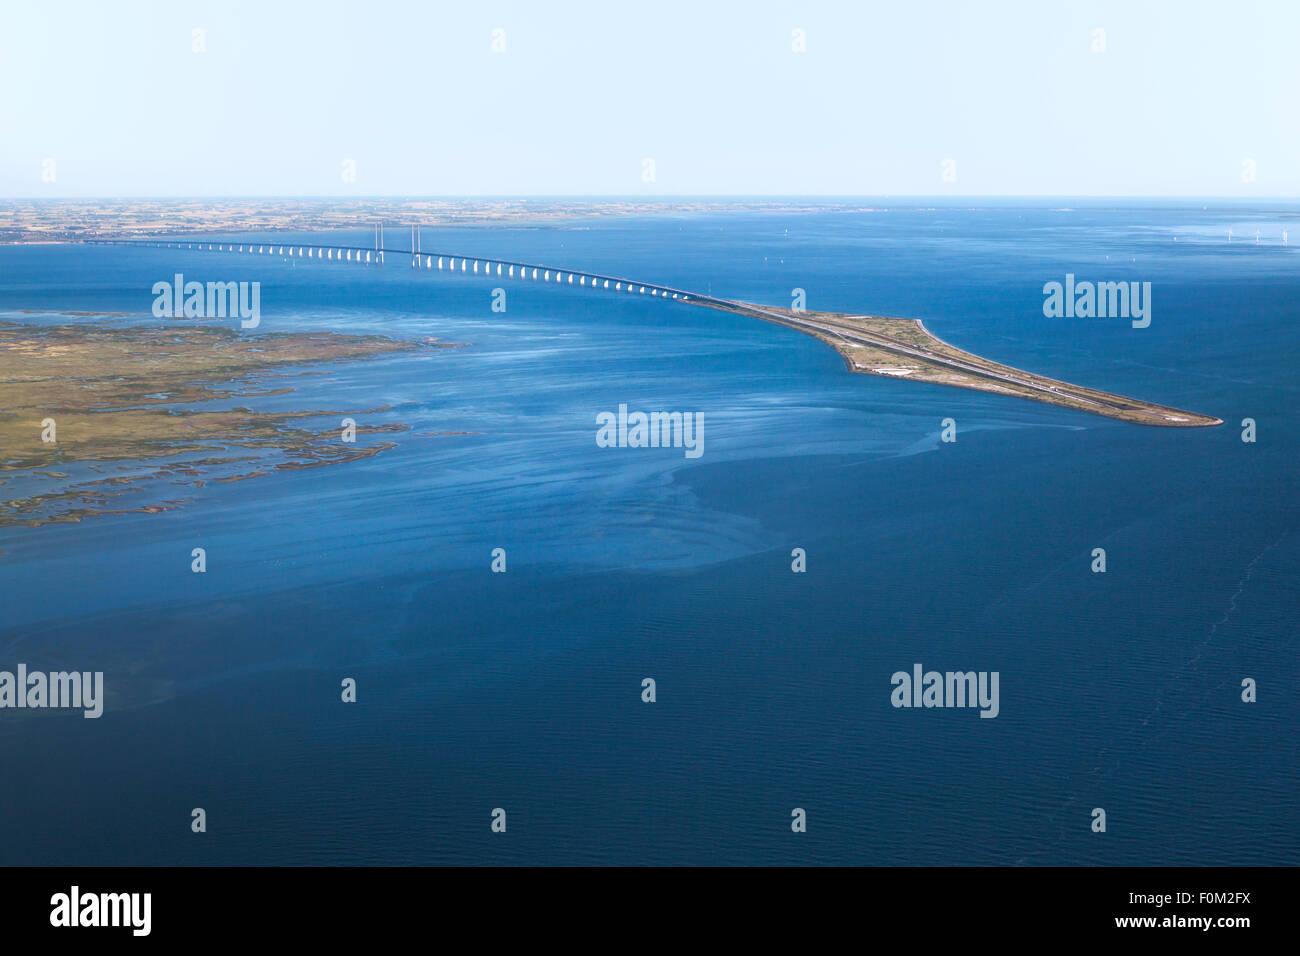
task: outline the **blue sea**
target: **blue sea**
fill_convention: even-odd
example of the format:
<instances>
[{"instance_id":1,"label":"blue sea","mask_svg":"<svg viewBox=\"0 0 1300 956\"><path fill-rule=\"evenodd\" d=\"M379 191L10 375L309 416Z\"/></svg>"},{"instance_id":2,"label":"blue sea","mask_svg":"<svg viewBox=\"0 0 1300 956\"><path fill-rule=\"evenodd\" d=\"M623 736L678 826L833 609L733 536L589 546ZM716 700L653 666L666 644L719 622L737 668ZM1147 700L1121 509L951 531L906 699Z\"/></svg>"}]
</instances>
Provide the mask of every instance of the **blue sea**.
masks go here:
<instances>
[{"instance_id":1,"label":"blue sea","mask_svg":"<svg viewBox=\"0 0 1300 956\"><path fill-rule=\"evenodd\" d=\"M1293 203L848 200L798 212L756 211L423 229L423 249L622 275L729 298L787 306L800 288L810 309L915 317L956 347L1047 376L1222 418L1219 428L1150 428L1008 397L848 372L832 349L792 329L670 301L411 268L400 255L380 267L163 249L66 245L0 247L0 322L152 324L153 283L173 278L261 282L261 333L320 330L464 343L258 379L293 392L231 401L256 412L314 410L311 428L403 423L409 430L358 438L396 446L364 460L197 487L161 477L126 496L120 510L169 500L168 511L91 516L74 523L0 527L0 668L104 671L106 710L94 721L75 711L0 711L0 864L1300 864L1300 629L1297 625L1300 302L1300 207ZM1044 283L1078 279L1152 282L1151 322L1043 316ZM1000 710L892 707L891 674L924 669L999 672ZM625 404L632 410L697 412L704 449L598 447L596 416ZM139 473L158 464L123 462L63 471L75 479ZM304 242L370 245L371 226L294 238ZM59 479L0 471L3 499ZM206 549L207 572L191 572L193 548ZM192 809L206 810L206 833L191 832ZM1106 573L1092 572L1093 548L1106 549ZM344 679L356 680L357 702L341 701ZM807 832L792 832L793 809L806 811ZM507 572L490 570L495 548L505 549ZM958 440L939 440L950 417Z\"/></svg>"}]
</instances>

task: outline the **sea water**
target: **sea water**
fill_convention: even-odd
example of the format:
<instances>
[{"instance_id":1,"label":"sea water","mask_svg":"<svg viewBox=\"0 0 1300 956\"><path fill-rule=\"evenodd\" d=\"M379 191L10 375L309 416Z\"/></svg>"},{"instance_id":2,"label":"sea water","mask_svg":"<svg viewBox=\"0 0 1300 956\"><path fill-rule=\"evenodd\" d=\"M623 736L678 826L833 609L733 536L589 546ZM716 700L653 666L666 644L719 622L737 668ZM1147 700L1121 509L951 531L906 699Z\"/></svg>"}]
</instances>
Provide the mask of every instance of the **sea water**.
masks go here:
<instances>
[{"instance_id":1,"label":"sea water","mask_svg":"<svg viewBox=\"0 0 1300 956\"><path fill-rule=\"evenodd\" d=\"M399 254L379 266L150 248L58 246L0 247L0 321L153 324L151 285L173 277L261 284L259 333L321 330L466 344L317 367L282 380L293 393L231 400L256 412L317 410L306 426L336 430L343 415L410 428L374 437L397 445L367 460L200 487L146 486L134 502L181 501L164 513L96 515L75 523L0 527L0 667L104 672L104 713L0 710L0 864L499 863L1202 864L1300 863L1296 494L1300 249L1281 240L1300 208L1279 204L846 201L800 212L760 211L423 230L422 249L583 269L783 307L802 289L809 309L915 317L955 346L1027 371L1225 419L1219 428L1150 428L1014 398L848 372L832 349L794 330L706 308L582 288L414 268ZM1150 323L1043 315L1043 285L1069 273L1093 281L1151 282ZM673 448L600 447L597 415L623 406L693 413L708 424L699 458ZM891 706L891 674L926 669L1000 674L999 711ZM273 237L277 240L369 246L369 224L354 232ZM207 572L191 572L193 548L205 548ZM193 809L206 810L206 833L191 832ZM791 831L794 809L806 811L807 832ZM1242 701L1244 679L1257 681L1257 701Z\"/></svg>"}]
</instances>

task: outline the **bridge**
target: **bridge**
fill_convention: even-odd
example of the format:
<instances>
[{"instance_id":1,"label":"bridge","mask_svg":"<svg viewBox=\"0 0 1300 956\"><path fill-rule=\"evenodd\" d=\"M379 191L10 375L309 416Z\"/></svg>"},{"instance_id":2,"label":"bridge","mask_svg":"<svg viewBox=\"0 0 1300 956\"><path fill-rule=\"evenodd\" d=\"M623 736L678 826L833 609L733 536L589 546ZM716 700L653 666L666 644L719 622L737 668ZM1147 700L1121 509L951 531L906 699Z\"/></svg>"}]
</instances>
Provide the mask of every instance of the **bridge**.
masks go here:
<instances>
[{"instance_id":1,"label":"bridge","mask_svg":"<svg viewBox=\"0 0 1300 956\"><path fill-rule=\"evenodd\" d=\"M920 320L789 309L700 294L662 284L597 273L503 259L423 251L421 229L412 226L410 249L385 247L383 227L377 224L372 247L325 245L316 243L212 240L185 238L83 240L90 244L123 245L345 264L383 265L387 255L409 260L411 268L432 272L536 282L618 294L632 294L730 312L795 329L814 337L838 351L851 373L883 375L1022 398L1140 424L1173 427L1202 427L1223 424L1221 419L1068 383L1000 364L958 349L933 335Z\"/></svg>"},{"instance_id":2,"label":"bridge","mask_svg":"<svg viewBox=\"0 0 1300 956\"><path fill-rule=\"evenodd\" d=\"M255 242L160 239L85 240L85 244L118 245L212 252L239 255L271 256L296 260L302 259L346 264L383 265L387 255L409 260L412 268L480 276L552 283L617 293L647 295L655 298L707 304L712 298L661 284L643 282L622 277L502 259L477 257L441 252L423 252L420 231L413 229L411 249L385 248L382 231L377 228L375 245L370 247L274 242Z\"/></svg>"}]
</instances>

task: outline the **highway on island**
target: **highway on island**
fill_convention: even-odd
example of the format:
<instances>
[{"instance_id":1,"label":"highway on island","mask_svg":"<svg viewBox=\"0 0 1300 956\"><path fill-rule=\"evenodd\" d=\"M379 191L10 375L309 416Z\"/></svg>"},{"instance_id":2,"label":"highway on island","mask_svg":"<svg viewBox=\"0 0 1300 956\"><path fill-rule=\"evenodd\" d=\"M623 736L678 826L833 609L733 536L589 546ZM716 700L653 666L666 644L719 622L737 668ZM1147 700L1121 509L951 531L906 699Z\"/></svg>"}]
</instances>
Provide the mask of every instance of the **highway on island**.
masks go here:
<instances>
[{"instance_id":1,"label":"highway on island","mask_svg":"<svg viewBox=\"0 0 1300 956\"><path fill-rule=\"evenodd\" d=\"M801 326L822 331L846 341L871 346L887 351L920 359L930 363L946 366L983 377L1059 395L1087 404L1124 410L1143 404L1136 402L1129 406L1100 402L1052 386L1048 386L1002 374L947 356L909 346L854 329L827 323L795 318L785 313L776 312L750 303L726 300L714 300L744 311L760 315L780 324ZM697 304L709 305L709 298L701 297L695 300ZM867 316L845 316L851 318L870 318Z\"/></svg>"}]
</instances>

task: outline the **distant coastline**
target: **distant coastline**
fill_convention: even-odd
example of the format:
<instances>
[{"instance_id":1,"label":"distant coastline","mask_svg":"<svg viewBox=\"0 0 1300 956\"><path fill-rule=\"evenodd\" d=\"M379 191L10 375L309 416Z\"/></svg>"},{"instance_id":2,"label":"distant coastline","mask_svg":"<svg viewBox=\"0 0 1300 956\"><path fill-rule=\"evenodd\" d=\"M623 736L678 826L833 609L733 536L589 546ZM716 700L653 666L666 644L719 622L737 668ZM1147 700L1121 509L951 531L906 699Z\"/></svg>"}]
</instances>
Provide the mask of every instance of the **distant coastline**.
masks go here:
<instances>
[{"instance_id":1,"label":"distant coastline","mask_svg":"<svg viewBox=\"0 0 1300 956\"><path fill-rule=\"evenodd\" d=\"M321 232L362 229L381 220L387 227L484 226L540 227L607 218L756 211L797 213L811 211L853 212L870 211L875 208L848 202L776 200L640 199L252 199L0 199L0 244L47 244L95 239L243 233Z\"/></svg>"}]
</instances>

